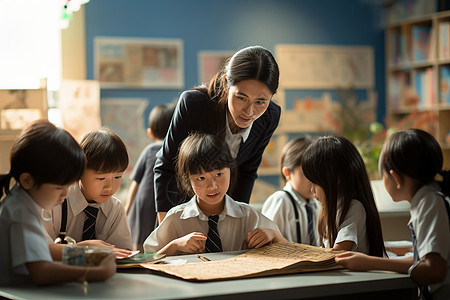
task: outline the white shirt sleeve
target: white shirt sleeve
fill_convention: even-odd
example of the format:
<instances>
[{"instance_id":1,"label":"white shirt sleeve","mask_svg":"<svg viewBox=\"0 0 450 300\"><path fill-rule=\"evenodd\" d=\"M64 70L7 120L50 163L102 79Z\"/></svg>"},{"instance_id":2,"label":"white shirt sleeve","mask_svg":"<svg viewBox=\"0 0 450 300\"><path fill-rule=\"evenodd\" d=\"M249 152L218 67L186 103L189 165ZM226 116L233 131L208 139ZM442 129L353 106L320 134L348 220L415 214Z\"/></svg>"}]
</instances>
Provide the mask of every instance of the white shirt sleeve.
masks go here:
<instances>
[{"instance_id":1,"label":"white shirt sleeve","mask_svg":"<svg viewBox=\"0 0 450 300\"><path fill-rule=\"evenodd\" d=\"M351 241L355 243L352 249L352 251L366 252L365 248L366 216L365 210L362 204L358 201L353 199L350 206L346 216L342 224L340 224L339 229L335 243L339 243L345 241ZM337 223L339 220L339 214L337 217Z\"/></svg>"},{"instance_id":2,"label":"white shirt sleeve","mask_svg":"<svg viewBox=\"0 0 450 300\"><path fill-rule=\"evenodd\" d=\"M275 223L278 227L281 233L287 240L292 242L296 242L296 232L294 235L292 228L292 221L294 217L293 209L291 201L284 197L288 197L285 192L281 191L277 191L268 198L264 203L262 209L262 214Z\"/></svg>"}]
</instances>

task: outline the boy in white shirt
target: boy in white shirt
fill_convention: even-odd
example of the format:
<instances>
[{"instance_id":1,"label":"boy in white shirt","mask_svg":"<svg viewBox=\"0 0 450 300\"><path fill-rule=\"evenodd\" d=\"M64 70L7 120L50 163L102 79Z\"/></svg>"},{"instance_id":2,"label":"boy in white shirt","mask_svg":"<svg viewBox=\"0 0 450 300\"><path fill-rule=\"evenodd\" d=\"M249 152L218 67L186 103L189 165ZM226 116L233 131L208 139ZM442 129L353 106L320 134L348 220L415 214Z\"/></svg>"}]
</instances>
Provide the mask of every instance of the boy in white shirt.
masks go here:
<instances>
[{"instance_id":1,"label":"boy in white shirt","mask_svg":"<svg viewBox=\"0 0 450 300\"><path fill-rule=\"evenodd\" d=\"M58 237L65 238L61 233L66 231L66 235L72 237L78 243L113 247L117 257L130 255L131 243L131 235L123 204L120 200L113 196L120 186L122 175L128 165L128 155L125 145L118 135L108 128L101 129L89 132L81 138L80 144L86 156L86 168L80 180L71 186L65 204L59 205L52 209L52 220L44 223L51 242ZM52 251L57 258L60 251ZM91 208L94 212L84 211ZM89 216L94 216L91 222Z\"/></svg>"}]
</instances>

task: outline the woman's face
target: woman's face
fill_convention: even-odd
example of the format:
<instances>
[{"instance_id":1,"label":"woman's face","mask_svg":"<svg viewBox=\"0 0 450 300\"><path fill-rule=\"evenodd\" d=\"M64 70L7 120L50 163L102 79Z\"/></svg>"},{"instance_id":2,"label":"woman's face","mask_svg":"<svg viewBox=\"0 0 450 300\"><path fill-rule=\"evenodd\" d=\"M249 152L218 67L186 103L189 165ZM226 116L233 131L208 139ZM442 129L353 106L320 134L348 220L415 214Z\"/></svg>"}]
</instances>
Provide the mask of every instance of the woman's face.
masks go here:
<instances>
[{"instance_id":1,"label":"woman's face","mask_svg":"<svg viewBox=\"0 0 450 300\"><path fill-rule=\"evenodd\" d=\"M257 80L244 80L229 88L228 98L229 118L229 123L231 131L235 133L241 129L249 127L251 123L261 116L266 110L273 95L267 86L263 83Z\"/></svg>"}]
</instances>

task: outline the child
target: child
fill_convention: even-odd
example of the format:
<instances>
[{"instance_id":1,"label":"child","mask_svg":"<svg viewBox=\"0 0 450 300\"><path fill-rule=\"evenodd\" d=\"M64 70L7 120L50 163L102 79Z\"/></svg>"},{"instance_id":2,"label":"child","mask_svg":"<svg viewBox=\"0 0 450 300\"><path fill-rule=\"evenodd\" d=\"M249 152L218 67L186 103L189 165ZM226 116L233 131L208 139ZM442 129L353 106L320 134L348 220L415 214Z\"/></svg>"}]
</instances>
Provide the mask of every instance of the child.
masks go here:
<instances>
[{"instance_id":1,"label":"child","mask_svg":"<svg viewBox=\"0 0 450 300\"><path fill-rule=\"evenodd\" d=\"M145 252L152 252L156 251L170 255L182 253L193 253L231 251L252 248L258 248L270 242L287 242L281 235L276 225L253 208L247 204L235 201L230 197L226 193L230 185L230 179L234 170L235 162L225 141L215 135L200 133L192 133L182 143L179 150L177 165L177 172L180 188L193 197L190 201L172 208L159 226L149 235L144 244Z\"/></svg>"},{"instance_id":2,"label":"child","mask_svg":"<svg viewBox=\"0 0 450 300\"><path fill-rule=\"evenodd\" d=\"M412 234L414 249L414 257L401 258L392 260L350 253L345 253L336 257L337 262L347 268L354 270L385 270L403 273L408 273L417 284L425 286L422 290L425 295L431 294L433 299L450 299L450 228L448 196L450 195L450 171L442 171L443 161L443 154L438 142L430 134L418 129L410 129L394 133L386 142L381 153L379 165L385 187L395 202L405 200L411 203L410 213L411 217L409 224ZM439 184L434 180L437 174L442 175L443 181Z\"/></svg>"},{"instance_id":3,"label":"child","mask_svg":"<svg viewBox=\"0 0 450 300\"><path fill-rule=\"evenodd\" d=\"M154 229L157 225L157 217L153 190L154 186L153 177L153 169L156 159L156 154L162 146L162 142L168 130L175 105L171 104L162 104L154 107L149 116L147 135L155 141L148 145L143 151L139 157L131 175L132 182L129 190L127 203L125 207L129 222L132 236L133 250L143 250L143 243L148 236Z\"/></svg>"},{"instance_id":4,"label":"child","mask_svg":"<svg viewBox=\"0 0 450 300\"><path fill-rule=\"evenodd\" d=\"M108 128L104 128L89 132L81 137L80 145L86 155L86 167L79 181L70 187L66 203L52 208L52 220L44 223L51 240L56 239L63 231L77 242L87 240L95 240L91 245L96 242L113 247L117 257L128 256L131 252L131 241L131 235L124 208L120 200L113 196L120 186L122 179L122 175L128 165L128 155L125 145L118 135ZM58 257L58 246L51 246L54 257ZM98 214L91 220L92 214ZM90 222L90 227L86 226Z\"/></svg>"},{"instance_id":5,"label":"child","mask_svg":"<svg viewBox=\"0 0 450 300\"><path fill-rule=\"evenodd\" d=\"M12 147L10 155L10 172L0 176L0 197L5 190L6 196L0 206L0 239L2 243L0 250L0 285L9 285L15 283L31 281L38 285L45 285L71 281L82 280L94 281L105 280L115 274L116 268L114 255L110 255L103 260L99 266L89 267L71 266L53 262L50 253L42 221L46 216L45 212L54 206L61 203L67 195L69 185L77 180L83 172L85 161L84 154L79 145L68 132L55 126L46 120L39 120L31 123L24 129ZM9 190L11 177L15 178L16 184Z\"/></svg>"},{"instance_id":6,"label":"child","mask_svg":"<svg viewBox=\"0 0 450 300\"><path fill-rule=\"evenodd\" d=\"M310 181L304 176L301 161L304 152L311 142L310 137L298 137L288 142L282 149L281 166L281 174L285 184L283 190L275 192L264 203L262 209L262 213L277 224L282 234L288 241L320 246L320 243L317 228L317 221L320 209L320 203L313 198L312 186Z\"/></svg>"},{"instance_id":7,"label":"child","mask_svg":"<svg viewBox=\"0 0 450 300\"><path fill-rule=\"evenodd\" d=\"M321 203L322 207L318 224L319 237L324 240L324 246L340 250L349 250L361 252L377 256L382 256L386 254L384 246L380 221L366 169L362 158L355 146L347 138L336 136L320 137L310 145L305 152L302 159L302 165L305 176L312 182L314 197Z\"/></svg>"}]
</instances>

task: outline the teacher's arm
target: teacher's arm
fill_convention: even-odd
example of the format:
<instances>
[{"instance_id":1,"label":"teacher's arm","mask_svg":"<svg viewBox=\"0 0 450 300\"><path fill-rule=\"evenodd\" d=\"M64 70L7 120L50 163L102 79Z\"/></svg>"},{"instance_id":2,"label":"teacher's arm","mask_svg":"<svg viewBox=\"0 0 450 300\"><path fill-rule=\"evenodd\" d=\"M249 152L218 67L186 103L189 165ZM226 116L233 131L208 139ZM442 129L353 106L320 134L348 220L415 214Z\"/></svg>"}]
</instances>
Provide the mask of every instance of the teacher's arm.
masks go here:
<instances>
[{"instance_id":1,"label":"teacher's arm","mask_svg":"<svg viewBox=\"0 0 450 300\"><path fill-rule=\"evenodd\" d=\"M247 140L247 142L242 144L238 155L238 169L234 187L229 193L232 198L237 201L248 203L252 192L254 183L257 177L257 171L261 162L263 153L279 123L281 112L281 108L276 103L271 102L267 110L260 118L256 120L252 126L252 140ZM242 152L243 157L239 157Z\"/></svg>"},{"instance_id":2,"label":"teacher's arm","mask_svg":"<svg viewBox=\"0 0 450 300\"><path fill-rule=\"evenodd\" d=\"M176 159L178 152L178 148L181 143L188 135L191 130L196 130L194 121L198 120L198 110L192 103L189 92L184 92L180 97L172 118L168 131L161 148L157 154L154 169L154 183L155 205L160 224L167 211L174 206L178 205L181 200L178 189L175 171Z\"/></svg>"}]
</instances>

